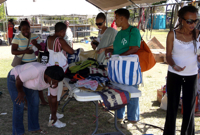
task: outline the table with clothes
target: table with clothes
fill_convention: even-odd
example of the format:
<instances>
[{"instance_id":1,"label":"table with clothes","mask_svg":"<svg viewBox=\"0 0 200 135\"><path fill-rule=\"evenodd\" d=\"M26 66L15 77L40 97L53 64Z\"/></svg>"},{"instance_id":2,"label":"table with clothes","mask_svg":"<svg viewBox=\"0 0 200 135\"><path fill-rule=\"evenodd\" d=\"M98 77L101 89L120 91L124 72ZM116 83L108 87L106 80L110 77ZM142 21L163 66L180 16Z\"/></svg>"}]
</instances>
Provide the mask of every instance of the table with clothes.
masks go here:
<instances>
[{"instance_id":1,"label":"table with clothes","mask_svg":"<svg viewBox=\"0 0 200 135\"><path fill-rule=\"evenodd\" d=\"M69 78L65 78L64 81L66 87L68 87L71 94L69 94L69 96L74 97L77 101L82 102L90 102L90 101L94 103L95 104L96 116L97 118L98 116L98 102L99 100L103 100L102 96L97 92L90 92L80 88L76 87L76 84L69 84L70 79ZM113 90L117 90L115 89L127 91L130 93L130 97L132 98L136 97L140 97L141 95L141 91L136 88L132 86L123 85L114 83L111 83L112 85L113 86L111 92L112 90L116 93L117 92ZM114 122L115 128L118 132L106 133L108 134L124 134L124 133L120 131L120 130L117 126L117 110L115 110L115 124ZM108 97L108 101L110 101L110 107L118 102L118 103L121 101L117 101L117 96L115 96L115 99L109 99ZM96 133L98 128L98 119L96 119L96 127L92 135ZM68 103L69 103L70 98L65 102ZM109 91L111 94L110 95L113 95L109 90L108 95L109 95ZM105 133L102 133L102 135L105 134ZM105 102L104 103L106 106ZM86 84L85 86L87 86Z\"/></svg>"},{"instance_id":2,"label":"table with clothes","mask_svg":"<svg viewBox=\"0 0 200 135\"><path fill-rule=\"evenodd\" d=\"M74 99L81 102L88 102L90 101L94 103L96 107L95 109L96 111L96 117L98 117L98 101L102 99L107 110L115 110L115 127L118 132L113 132L108 134L123 134L119 129L117 126L117 109L119 109L123 107L128 104L130 99L133 98L137 98L141 96L141 92L137 87L126 85L120 84L113 82L108 78L108 74L106 70L104 65L99 65L97 61L93 59L90 58L85 61L81 62L76 62L72 64L69 64L69 68L65 74L66 78L64 80L64 85L69 89L68 96L62 110L62 112L64 108L69 102L72 98L76 98ZM93 133L91 134L96 134L98 127L98 118L96 121L96 127ZM132 79L131 82L135 82ZM137 80L139 80L138 78L137 76Z\"/></svg>"}]
</instances>

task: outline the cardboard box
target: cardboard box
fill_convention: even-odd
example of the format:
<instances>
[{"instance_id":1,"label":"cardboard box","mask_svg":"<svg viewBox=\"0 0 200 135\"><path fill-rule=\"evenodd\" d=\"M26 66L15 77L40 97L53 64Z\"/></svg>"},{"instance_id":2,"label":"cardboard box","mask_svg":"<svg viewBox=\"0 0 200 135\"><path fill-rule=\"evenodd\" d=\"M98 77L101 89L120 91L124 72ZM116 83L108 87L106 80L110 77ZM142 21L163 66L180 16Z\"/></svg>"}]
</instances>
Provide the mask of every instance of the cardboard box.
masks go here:
<instances>
[{"instance_id":1,"label":"cardboard box","mask_svg":"<svg viewBox=\"0 0 200 135\"><path fill-rule=\"evenodd\" d=\"M149 41L148 42L147 44L150 49L165 49L165 47L159 42L155 36Z\"/></svg>"},{"instance_id":2,"label":"cardboard box","mask_svg":"<svg viewBox=\"0 0 200 135\"><path fill-rule=\"evenodd\" d=\"M164 52L152 52L154 57L157 63L158 62L165 62L166 61L165 57L166 53Z\"/></svg>"},{"instance_id":3,"label":"cardboard box","mask_svg":"<svg viewBox=\"0 0 200 135\"><path fill-rule=\"evenodd\" d=\"M158 89L157 92L157 100L160 104L161 103L162 97L163 97L165 93L162 89Z\"/></svg>"}]
</instances>

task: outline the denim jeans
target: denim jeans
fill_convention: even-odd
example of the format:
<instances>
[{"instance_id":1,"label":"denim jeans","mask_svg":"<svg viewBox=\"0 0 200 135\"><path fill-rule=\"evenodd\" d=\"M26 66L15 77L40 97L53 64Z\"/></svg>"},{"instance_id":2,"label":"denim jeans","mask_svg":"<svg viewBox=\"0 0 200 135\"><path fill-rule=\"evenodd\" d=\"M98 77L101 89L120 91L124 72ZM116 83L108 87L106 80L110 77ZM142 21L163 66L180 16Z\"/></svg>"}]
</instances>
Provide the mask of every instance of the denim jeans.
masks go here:
<instances>
[{"instance_id":1,"label":"denim jeans","mask_svg":"<svg viewBox=\"0 0 200 135\"><path fill-rule=\"evenodd\" d=\"M17 105L15 99L17 98L18 94L18 92L15 83L15 77L14 75L10 75L10 73L9 72L7 79L7 85L11 98L11 99L13 103L13 112L12 125L12 129L13 135L20 135L24 134L25 130L24 129L23 121L24 103L18 104ZM39 95L37 90L27 89L29 88L23 87L23 91L24 91L26 96L28 107L28 130L31 131L35 131L40 129L39 122Z\"/></svg>"},{"instance_id":2,"label":"denim jeans","mask_svg":"<svg viewBox=\"0 0 200 135\"><path fill-rule=\"evenodd\" d=\"M128 104L127 105L127 116L129 121L139 121L140 112L139 107L139 98L131 98ZM117 110L117 118L122 119L125 117L125 106L122 108ZM135 84L134 87L138 88L137 84L136 86Z\"/></svg>"}]
</instances>

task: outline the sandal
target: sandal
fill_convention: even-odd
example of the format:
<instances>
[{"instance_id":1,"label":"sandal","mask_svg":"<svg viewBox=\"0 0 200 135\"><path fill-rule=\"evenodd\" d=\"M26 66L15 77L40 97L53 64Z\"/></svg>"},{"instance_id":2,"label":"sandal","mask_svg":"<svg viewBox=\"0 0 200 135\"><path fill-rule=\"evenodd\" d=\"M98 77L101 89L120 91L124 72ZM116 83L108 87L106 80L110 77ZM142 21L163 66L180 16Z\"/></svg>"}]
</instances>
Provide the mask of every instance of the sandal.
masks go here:
<instances>
[{"instance_id":1,"label":"sandal","mask_svg":"<svg viewBox=\"0 0 200 135\"><path fill-rule=\"evenodd\" d=\"M30 131L33 133L46 134L49 132L39 129L41 130L34 131Z\"/></svg>"}]
</instances>

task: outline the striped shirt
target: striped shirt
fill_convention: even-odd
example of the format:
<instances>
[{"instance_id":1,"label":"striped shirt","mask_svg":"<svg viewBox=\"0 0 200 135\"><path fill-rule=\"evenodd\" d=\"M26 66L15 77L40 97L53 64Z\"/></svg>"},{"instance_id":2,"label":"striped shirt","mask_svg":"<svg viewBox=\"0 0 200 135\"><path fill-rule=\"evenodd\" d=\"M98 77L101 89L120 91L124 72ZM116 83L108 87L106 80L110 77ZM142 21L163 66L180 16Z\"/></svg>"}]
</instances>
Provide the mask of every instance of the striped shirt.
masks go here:
<instances>
[{"instance_id":1,"label":"striped shirt","mask_svg":"<svg viewBox=\"0 0 200 135\"><path fill-rule=\"evenodd\" d=\"M15 35L15 36L13 40L12 39L12 44L17 44L18 46L18 50L19 50L21 51L26 49L28 42L28 38L27 38L20 33L21 34ZM31 54L25 54L22 60L24 62L28 62L35 61L36 59L35 53L34 52ZM31 42L31 40L36 39L37 41L41 39L40 38L38 35L31 33L31 37L29 45L29 48L32 48L33 46ZM22 57L22 55L17 55L18 57Z\"/></svg>"}]
</instances>

